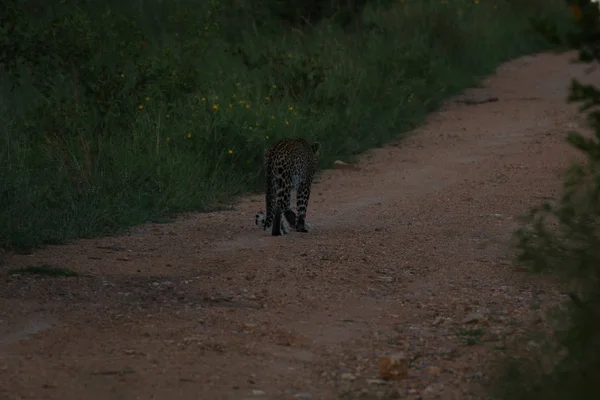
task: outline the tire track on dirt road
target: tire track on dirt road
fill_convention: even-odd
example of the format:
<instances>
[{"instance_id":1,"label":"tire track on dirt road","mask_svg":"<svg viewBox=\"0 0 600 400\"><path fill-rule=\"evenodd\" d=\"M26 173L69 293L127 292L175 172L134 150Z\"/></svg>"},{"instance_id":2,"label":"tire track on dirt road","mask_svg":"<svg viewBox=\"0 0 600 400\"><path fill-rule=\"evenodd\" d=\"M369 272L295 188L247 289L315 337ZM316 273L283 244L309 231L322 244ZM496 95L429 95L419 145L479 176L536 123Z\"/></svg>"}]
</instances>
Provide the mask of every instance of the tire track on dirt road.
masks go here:
<instances>
[{"instance_id":1,"label":"tire track on dirt road","mask_svg":"<svg viewBox=\"0 0 600 400\"><path fill-rule=\"evenodd\" d=\"M575 106L564 104L571 76L598 83L600 73L585 75L584 66L569 64L575 53L531 55L505 64L479 88L467 90L460 98L498 97L499 101L468 106L451 100L410 137L364 154L356 170L327 170L313 187L308 212L311 233L272 237L253 226L254 213L263 207L263 195L246 197L233 211L184 215L172 224L145 224L120 237L81 240L36 251L32 254L7 256L1 271L25 265L49 264L72 268L82 276L57 279L10 276L0 290L3 307L0 311L0 394L9 398L110 399L292 399L385 398L464 399L485 397L482 387L491 361L533 329L540 329L545 322L541 312L561 299L560 291L547 279L528 277L510 266L512 252L508 244L518 216L543 197L560 195L559 173L577 156L564 142L565 132L581 123ZM413 359L407 378L401 383L378 382L377 356L402 351Z\"/></svg>"}]
</instances>

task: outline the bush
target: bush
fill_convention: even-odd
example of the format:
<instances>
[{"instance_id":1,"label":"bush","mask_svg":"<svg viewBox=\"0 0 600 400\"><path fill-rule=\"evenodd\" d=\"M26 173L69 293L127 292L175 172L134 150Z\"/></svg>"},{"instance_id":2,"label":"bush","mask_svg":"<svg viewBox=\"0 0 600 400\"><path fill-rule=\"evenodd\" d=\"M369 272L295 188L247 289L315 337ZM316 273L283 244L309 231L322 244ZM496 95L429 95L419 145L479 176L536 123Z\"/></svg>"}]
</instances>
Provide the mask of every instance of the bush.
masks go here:
<instances>
[{"instance_id":1,"label":"bush","mask_svg":"<svg viewBox=\"0 0 600 400\"><path fill-rule=\"evenodd\" d=\"M8 0L0 20L0 62L4 71L0 85L0 247L33 246L60 242L69 238L108 234L170 213L221 207L237 195L262 188L262 153L266 145L283 137L301 137L322 142L321 169L336 159L351 157L370 147L377 146L413 128L445 98L474 83L501 62L519 55L548 47L545 42L528 33L528 16L542 14L559 23L564 5L558 1L429 0L389 2L359 0L344 2L297 2L242 0L208 0L192 2L151 0L141 3L109 1L71 0L50 3L32 0ZM282 10L293 11L294 17L282 15Z\"/></svg>"},{"instance_id":2,"label":"bush","mask_svg":"<svg viewBox=\"0 0 600 400\"><path fill-rule=\"evenodd\" d=\"M568 136L569 143L585 155L585 162L575 163L569 171L564 184L564 193L558 204L545 203L533 209L524 219L524 225L517 233L520 262L537 272L552 273L562 278L571 290L569 303L553 311L555 317L553 330L542 336L543 352L525 357L516 357L509 360L493 388L495 397L505 399L600 399L600 382L597 378L600 373L600 232L598 225L600 218L600 110L593 108L600 105L600 91L591 85L585 85L573 80L568 101L582 103L580 112L586 112L593 136L572 132ZM584 62L600 61L600 49L597 44L600 33L600 13L597 5L587 0L570 2L574 21L573 28L564 41L570 47L579 50L580 60ZM538 20L535 25L546 37L555 41L563 37L548 21Z\"/></svg>"}]
</instances>

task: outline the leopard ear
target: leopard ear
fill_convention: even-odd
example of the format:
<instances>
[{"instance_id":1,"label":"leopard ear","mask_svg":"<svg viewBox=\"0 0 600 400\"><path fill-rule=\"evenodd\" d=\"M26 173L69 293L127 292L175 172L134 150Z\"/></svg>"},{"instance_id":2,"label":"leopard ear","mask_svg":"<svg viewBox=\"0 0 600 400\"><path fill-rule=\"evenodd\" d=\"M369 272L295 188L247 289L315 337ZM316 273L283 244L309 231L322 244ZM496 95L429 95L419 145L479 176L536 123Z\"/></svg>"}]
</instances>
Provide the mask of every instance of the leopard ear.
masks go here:
<instances>
[{"instance_id":1,"label":"leopard ear","mask_svg":"<svg viewBox=\"0 0 600 400\"><path fill-rule=\"evenodd\" d=\"M312 149L315 154L318 155L320 150L320 143L318 142L314 142L311 146Z\"/></svg>"}]
</instances>

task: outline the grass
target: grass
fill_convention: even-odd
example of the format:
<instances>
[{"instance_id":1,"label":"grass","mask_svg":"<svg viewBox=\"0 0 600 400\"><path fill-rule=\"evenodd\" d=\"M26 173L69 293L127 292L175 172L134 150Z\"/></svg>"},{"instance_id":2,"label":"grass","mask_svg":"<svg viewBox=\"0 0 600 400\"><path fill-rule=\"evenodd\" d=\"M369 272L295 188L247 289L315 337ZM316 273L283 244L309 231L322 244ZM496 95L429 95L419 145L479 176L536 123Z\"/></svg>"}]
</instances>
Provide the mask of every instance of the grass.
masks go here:
<instances>
[{"instance_id":1,"label":"grass","mask_svg":"<svg viewBox=\"0 0 600 400\"><path fill-rule=\"evenodd\" d=\"M337 159L349 161L365 149L380 146L414 128L447 97L475 84L499 64L514 57L548 48L545 42L528 31L528 17L543 15L559 23L566 15L563 0L431 1L370 2L348 20L348 13L336 13L301 25L267 1L262 3L239 0L173 1L168 5L158 0L130 3L105 1L100 10L96 1L73 0L40 7L35 0L10 0L7 15L0 23L10 26L6 38L8 55L0 59L7 72L0 80L0 247L17 248L59 243L72 238L113 234L149 220L161 220L182 211L204 211L231 206L238 195L262 189L262 155L265 147L279 138L300 137L321 142L320 169L327 168Z\"/></svg>"},{"instance_id":2,"label":"grass","mask_svg":"<svg viewBox=\"0 0 600 400\"><path fill-rule=\"evenodd\" d=\"M38 275L50 277L74 277L79 275L70 269L59 267L54 267L50 265L44 264L45 265L33 266L28 266L9 270L8 273L10 275L19 274Z\"/></svg>"},{"instance_id":3,"label":"grass","mask_svg":"<svg viewBox=\"0 0 600 400\"><path fill-rule=\"evenodd\" d=\"M459 333L460 339L462 343L469 345L473 345L482 343L482 337L486 332L481 329L461 329Z\"/></svg>"}]
</instances>

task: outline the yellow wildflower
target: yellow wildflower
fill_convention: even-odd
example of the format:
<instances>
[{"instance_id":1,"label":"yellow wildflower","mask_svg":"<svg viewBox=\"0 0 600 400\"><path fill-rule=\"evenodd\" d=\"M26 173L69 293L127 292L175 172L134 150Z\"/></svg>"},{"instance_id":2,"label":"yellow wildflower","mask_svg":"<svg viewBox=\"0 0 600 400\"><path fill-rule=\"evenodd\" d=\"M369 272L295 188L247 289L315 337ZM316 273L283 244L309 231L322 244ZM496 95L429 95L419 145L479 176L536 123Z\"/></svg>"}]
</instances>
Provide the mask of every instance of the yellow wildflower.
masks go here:
<instances>
[{"instance_id":1,"label":"yellow wildflower","mask_svg":"<svg viewBox=\"0 0 600 400\"><path fill-rule=\"evenodd\" d=\"M214 104L212 107L212 108L213 111L217 111L219 109L219 105L218 104Z\"/></svg>"},{"instance_id":2,"label":"yellow wildflower","mask_svg":"<svg viewBox=\"0 0 600 400\"><path fill-rule=\"evenodd\" d=\"M188 133L187 136L188 139L191 139L192 135L191 133Z\"/></svg>"},{"instance_id":3,"label":"yellow wildflower","mask_svg":"<svg viewBox=\"0 0 600 400\"><path fill-rule=\"evenodd\" d=\"M277 88L276 84L273 84L272 87L276 89Z\"/></svg>"},{"instance_id":4,"label":"yellow wildflower","mask_svg":"<svg viewBox=\"0 0 600 400\"><path fill-rule=\"evenodd\" d=\"M228 151L228 154L232 154L233 152L230 148Z\"/></svg>"},{"instance_id":5,"label":"yellow wildflower","mask_svg":"<svg viewBox=\"0 0 600 400\"><path fill-rule=\"evenodd\" d=\"M201 98L202 103L203 102L206 102L206 98L202 97L204 98Z\"/></svg>"},{"instance_id":6,"label":"yellow wildflower","mask_svg":"<svg viewBox=\"0 0 600 400\"><path fill-rule=\"evenodd\" d=\"M289 111L293 111L293 107L291 105L289 108Z\"/></svg>"},{"instance_id":7,"label":"yellow wildflower","mask_svg":"<svg viewBox=\"0 0 600 400\"><path fill-rule=\"evenodd\" d=\"M142 110L143 109L143 105L141 104L139 104L138 107L139 110Z\"/></svg>"},{"instance_id":8,"label":"yellow wildflower","mask_svg":"<svg viewBox=\"0 0 600 400\"><path fill-rule=\"evenodd\" d=\"M289 125L289 123L287 119L285 121L286 126L287 125Z\"/></svg>"},{"instance_id":9,"label":"yellow wildflower","mask_svg":"<svg viewBox=\"0 0 600 400\"><path fill-rule=\"evenodd\" d=\"M251 109L251 105L247 103L245 106L245 108L249 109L250 107Z\"/></svg>"},{"instance_id":10,"label":"yellow wildflower","mask_svg":"<svg viewBox=\"0 0 600 400\"><path fill-rule=\"evenodd\" d=\"M151 100L149 99L151 98L147 96L145 99L147 101Z\"/></svg>"},{"instance_id":11,"label":"yellow wildflower","mask_svg":"<svg viewBox=\"0 0 600 400\"><path fill-rule=\"evenodd\" d=\"M231 110L232 107L232 104L230 104L232 103L228 104L228 106Z\"/></svg>"}]
</instances>

